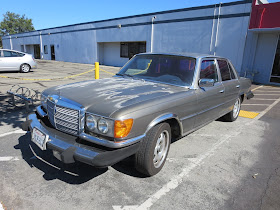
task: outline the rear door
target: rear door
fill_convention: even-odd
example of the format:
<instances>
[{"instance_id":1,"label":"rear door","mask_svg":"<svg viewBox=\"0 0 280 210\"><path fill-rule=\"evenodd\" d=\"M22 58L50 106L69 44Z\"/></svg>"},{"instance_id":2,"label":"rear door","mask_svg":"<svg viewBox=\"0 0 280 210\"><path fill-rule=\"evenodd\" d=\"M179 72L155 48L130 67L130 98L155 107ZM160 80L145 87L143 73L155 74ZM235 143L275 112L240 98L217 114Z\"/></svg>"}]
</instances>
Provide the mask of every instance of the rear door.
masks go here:
<instances>
[{"instance_id":1,"label":"rear door","mask_svg":"<svg viewBox=\"0 0 280 210\"><path fill-rule=\"evenodd\" d=\"M217 119L220 115L224 99L225 89L220 79L218 72L216 61L215 59L204 59L206 60L202 60L201 64L200 75L200 79L206 78L209 79L214 79L215 82L213 87L206 87L200 88L196 90L197 98L197 116L196 120L195 127L198 127L203 125L213 120Z\"/></svg>"},{"instance_id":2,"label":"rear door","mask_svg":"<svg viewBox=\"0 0 280 210\"><path fill-rule=\"evenodd\" d=\"M217 59L217 61L219 68L223 85L225 88L225 94L224 103L225 101L224 108L224 113L226 113L232 110L232 108L236 100L239 96L240 87L240 83L238 79L238 77L235 71L230 64L227 59Z\"/></svg>"}]
</instances>

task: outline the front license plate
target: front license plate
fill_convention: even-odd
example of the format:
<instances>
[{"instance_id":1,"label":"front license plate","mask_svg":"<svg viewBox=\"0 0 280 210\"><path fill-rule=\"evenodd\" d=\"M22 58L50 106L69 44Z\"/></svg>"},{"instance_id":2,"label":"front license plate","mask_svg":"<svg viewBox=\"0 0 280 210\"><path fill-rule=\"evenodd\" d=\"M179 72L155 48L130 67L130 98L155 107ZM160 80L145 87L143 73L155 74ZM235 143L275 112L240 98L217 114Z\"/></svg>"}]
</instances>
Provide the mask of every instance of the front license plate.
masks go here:
<instances>
[{"instance_id":1,"label":"front license plate","mask_svg":"<svg viewBox=\"0 0 280 210\"><path fill-rule=\"evenodd\" d=\"M48 140L48 135L45 134L37 128L35 126L32 133L32 141L42 150L46 150L46 143Z\"/></svg>"}]
</instances>

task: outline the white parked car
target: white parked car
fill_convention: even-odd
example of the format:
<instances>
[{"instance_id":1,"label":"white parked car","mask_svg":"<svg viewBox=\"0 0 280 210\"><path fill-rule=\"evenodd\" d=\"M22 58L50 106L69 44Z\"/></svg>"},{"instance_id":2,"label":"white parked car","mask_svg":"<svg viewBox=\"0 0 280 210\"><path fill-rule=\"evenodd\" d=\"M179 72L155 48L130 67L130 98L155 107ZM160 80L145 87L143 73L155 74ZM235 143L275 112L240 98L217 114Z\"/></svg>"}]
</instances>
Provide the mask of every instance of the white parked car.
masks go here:
<instances>
[{"instance_id":1,"label":"white parked car","mask_svg":"<svg viewBox=\"0 0 280 210\"><path fill-rule=\"evenodd\" d=\"M25 73L29 72L31 68L32 69L37 68L37 64L34 59L32 55L26 53L13 50L4 49L0 49L0 71L19 71Z\"/></svg>"}]
</instances>

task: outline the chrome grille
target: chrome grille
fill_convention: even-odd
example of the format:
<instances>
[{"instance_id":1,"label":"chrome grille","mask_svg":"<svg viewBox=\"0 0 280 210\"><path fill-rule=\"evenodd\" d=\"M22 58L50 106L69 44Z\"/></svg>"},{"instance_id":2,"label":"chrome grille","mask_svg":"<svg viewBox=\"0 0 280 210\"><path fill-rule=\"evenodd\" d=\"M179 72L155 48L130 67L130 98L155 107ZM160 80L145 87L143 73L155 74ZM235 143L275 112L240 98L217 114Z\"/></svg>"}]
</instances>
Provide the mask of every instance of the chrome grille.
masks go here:
<instances>
[{"instance_id":1,"label":"chrome grille","mask_svg":"<svg viewBox=\"0 0 280 210\"><path fill-rule=\"evenodd\" d=\"M49 120L53 126L59 130L63 131L70 134L77 135L79 134L79 110L77 110L61 106L52 102L53 101L47 100L47 104L48 116Z\"/></svg>"}]
</instances>

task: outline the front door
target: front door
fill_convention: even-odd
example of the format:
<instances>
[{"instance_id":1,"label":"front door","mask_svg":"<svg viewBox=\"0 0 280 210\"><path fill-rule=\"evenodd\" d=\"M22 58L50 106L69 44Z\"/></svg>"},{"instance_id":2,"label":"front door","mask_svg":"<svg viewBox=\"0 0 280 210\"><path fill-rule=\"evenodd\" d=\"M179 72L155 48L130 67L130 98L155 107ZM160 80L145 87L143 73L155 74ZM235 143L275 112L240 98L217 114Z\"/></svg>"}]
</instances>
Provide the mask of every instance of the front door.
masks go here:
<instances>
[{"instance_id":1,"label":"front door","mask_svg":"<svg viewBox=\"0 0 280 210\"><path fill-rule=\"evenodd\" d=\"M54 45L49 46L51 47L51 60L55 60L55 50Z\"/></svg>"},{"instance_id":2,"label":"front door","mask_svg":"<svg viewBox=\"0 0 280 210\"><path fill-rule=\"evenodd\" d=\"M36 59L40 59L40 45L34 45L34 58Z\"/></svg>"},{"instance_id":3,"label":"front door","mask_svg":"<svg viewBox=\"0 0 280 210\"><path fill-rule=\"evenodd\" d=\"M220 115L224 100L225 89L219 77L218 73L215 59L206 59L208 60L203 60L201 64L200 75L200 79L212 79L215 81L214 86L210 87L204 87L197 90L196 89L197 99L197 115L195 125L195 127L199 127L213 120L217 119Z\"/></svg>"},{"instance_id":4,"label":"front door","mask_svg":"<svg viewBox=\"0 0 280 210\"><path fill-rule=\"evenodd\" d=\"M271 75L270 82L275 83L280 83L280 38L279 36L278 43L275 55L274 62Z\"/></svg>"}]
</instances>

